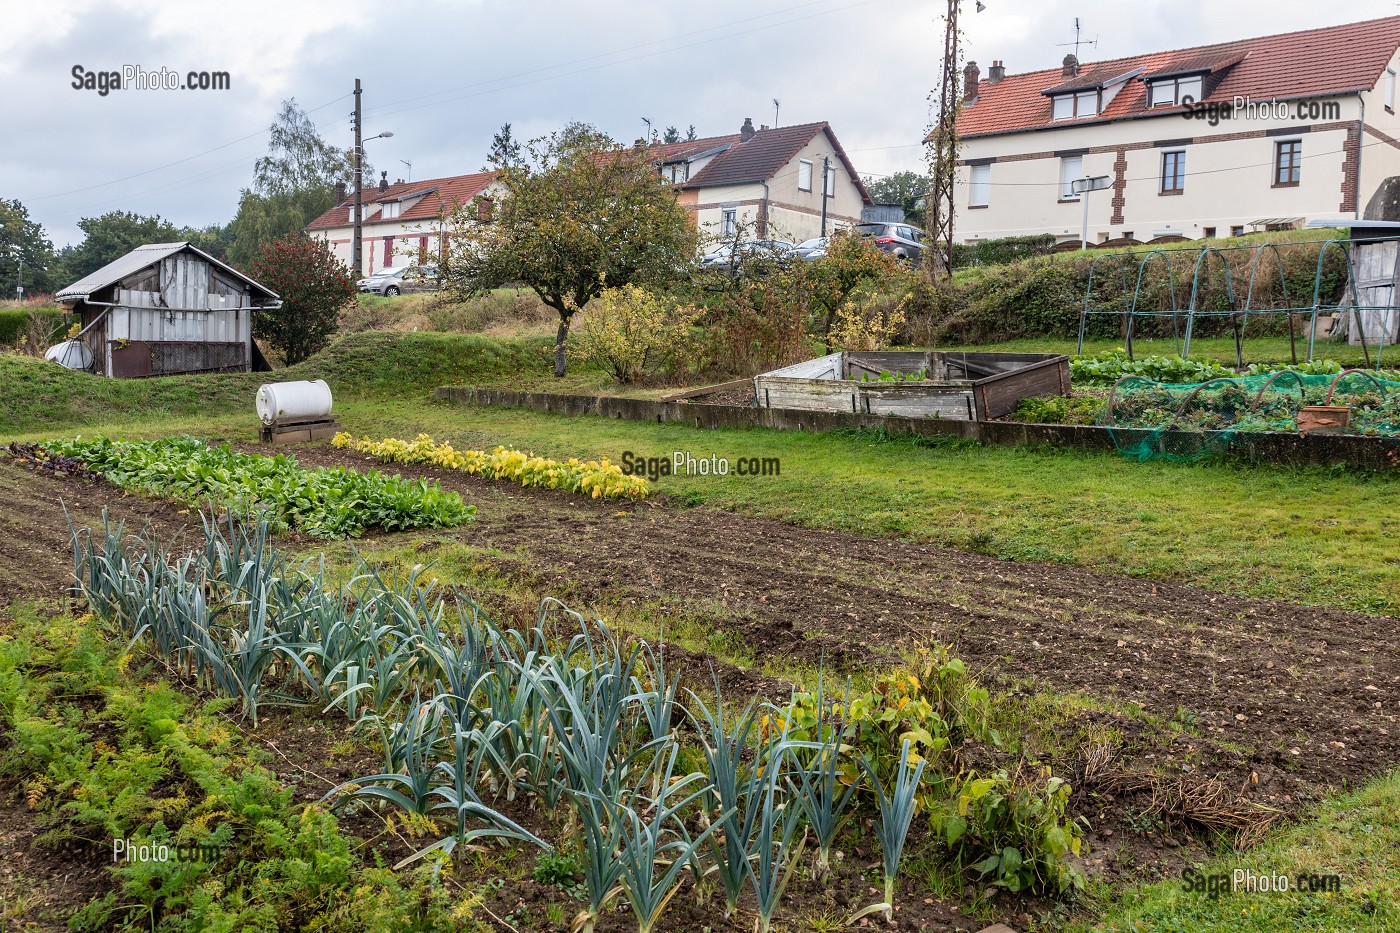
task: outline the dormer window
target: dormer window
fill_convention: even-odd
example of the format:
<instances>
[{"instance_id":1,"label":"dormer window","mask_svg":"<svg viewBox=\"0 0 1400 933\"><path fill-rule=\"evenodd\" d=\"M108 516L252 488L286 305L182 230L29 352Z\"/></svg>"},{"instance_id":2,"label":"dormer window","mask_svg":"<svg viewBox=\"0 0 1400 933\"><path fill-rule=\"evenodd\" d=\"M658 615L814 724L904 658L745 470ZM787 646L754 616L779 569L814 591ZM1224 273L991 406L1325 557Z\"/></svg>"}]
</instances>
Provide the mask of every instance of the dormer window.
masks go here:
<instances>
[{"instance_id":1,"label":"dormer window","mask_svg":"<svg viewBox=\"0 0 1400 933\"><path fill-rule=\"evenodd\" d=\"M1057 94L1053 98L1053 119L1058 121L1096 116L1100 111L1100 93L1098 88L1074 93Z\"/></svg>"},{"instance_id":2,"label":"dormer window","mask_svg":"<svg viewBox=\"0 0 1400 933\"><path fill-rule=\"evenodd\" d=\"M1201 75L1194 75L1172 78L1163 78L1150 80L1148 90L1150 107L1172 106L1202 101L1203 79Z\"/></svg>"},{"instance_id":3,"label":"dormer window","mask_svg":"<svg viewBox=\"0 0 1400 933\"><path fill-rule=\"evenodd\" d=\"M381 218L388 219L396 218L400 216L401 206L401 202L395 201L384 203Z\"/></svg>"}]
</instances>

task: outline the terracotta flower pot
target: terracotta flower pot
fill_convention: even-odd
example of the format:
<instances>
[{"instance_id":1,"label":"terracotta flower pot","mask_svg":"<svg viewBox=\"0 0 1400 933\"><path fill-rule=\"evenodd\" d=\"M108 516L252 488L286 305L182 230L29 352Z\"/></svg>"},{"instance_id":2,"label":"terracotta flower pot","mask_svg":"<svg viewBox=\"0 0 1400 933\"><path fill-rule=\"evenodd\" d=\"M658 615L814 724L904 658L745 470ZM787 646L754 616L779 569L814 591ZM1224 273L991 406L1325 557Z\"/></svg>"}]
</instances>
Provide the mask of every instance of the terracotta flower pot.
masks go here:
<instances>
[{"instance_id":1,"label":"terracotta flower pot","mask_svg":"<svg viewBox=\"0 0 1400 933\"><path fill-rule=\"evenodd\" d=\"M1322 430L1341 430L1349 426L1351 408L1344 406L1316 405L1318 406L1305 406L1300 409L1297 419L1298 430L1303 433Z\"/></svg>"}]
</instances>

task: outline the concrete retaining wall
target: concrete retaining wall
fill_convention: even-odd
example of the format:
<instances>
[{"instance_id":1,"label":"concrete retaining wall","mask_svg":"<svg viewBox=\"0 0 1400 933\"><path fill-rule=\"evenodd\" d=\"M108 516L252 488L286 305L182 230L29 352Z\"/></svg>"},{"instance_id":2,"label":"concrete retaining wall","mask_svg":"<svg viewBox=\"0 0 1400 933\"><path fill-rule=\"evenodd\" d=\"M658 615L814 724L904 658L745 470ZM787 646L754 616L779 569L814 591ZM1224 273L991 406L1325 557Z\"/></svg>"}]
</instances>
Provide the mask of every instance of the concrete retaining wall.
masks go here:
<instances>
[{"instance_id":1,"label":"concrete retaining wall","mask_svg":"<svg viewBox=\"0 0 1400 933\"><path fill-rule=\"evenodd\" d=\"M759 427L780 430L826 431L860 429L955 438L1000 446L1047 446L1086 450L1114 451L1118 447L1109 429L1103 427L920 419L846 413L757 408L584 395L521 392L490 388L440 387L435 396L454 404L530 409L539 412L573 416L590 415L634 421L685 424L704 429L741 429ZM1400 439L1343 435L1246 432L1235 435L1224 452L1228 456L1256 462L1303 466L1344 466L1357 469L1388 470L1400 468ZM1169 432L1161 437L1168 450L1194 450L1203 446L1201 432ZM1120 441L1127 446L1123 429L1116 430Z\"/></svg>"}]
</instances>

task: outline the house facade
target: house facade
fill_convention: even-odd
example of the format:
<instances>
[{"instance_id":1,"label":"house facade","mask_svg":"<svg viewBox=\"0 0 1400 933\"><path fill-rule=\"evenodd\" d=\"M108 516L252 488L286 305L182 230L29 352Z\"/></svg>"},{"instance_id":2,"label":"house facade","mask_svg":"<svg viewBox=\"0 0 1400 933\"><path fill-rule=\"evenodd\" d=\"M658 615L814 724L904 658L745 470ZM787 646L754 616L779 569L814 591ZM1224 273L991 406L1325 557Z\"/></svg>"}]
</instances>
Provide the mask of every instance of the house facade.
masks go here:
<instances>
[{"instance_id":1,"label":"house facade","mask_svg":"<svg viewBox=\"0 0 1400 933\"><path fill-rule=\"evenodd\" d=\"M955 237L961 242L1050 232L1062 241L1079 240L1087 201L1089 244L1124 238L1145 242L1164 237L1225 237L1265 229L1301 228L1314 218L1362 215L1387 178L1400 175L1400 118L1396 112L1396 75L1400 68L1400 16L1383 19L1084 64L1069 55L1061 68L1013 75L996 61L984 79L974 62L965 71L966 96L957 122L961 143L955 195ZM1107 188L1078 194L1071 181L1104 176Z\"/></svg>"},{"instance_id":2,"label":"house facade","mask_svg":"<svg viewBox=\"0 0 1400 933\"><path fill-rule=\"evenodd\" d=\"M395 266L432 264L441 256L447 239L444 220L458 205L466 205L481 196L484 200L477 203L484 214L489 210L488 202L499 197L495 173L486 172L412 182L388 182L386 172L378 186L362 191L362 267L357 273L364 275ZM305 231L328 242L336 256L348 265L353 265L354 199L341 188L336 205L306 226Z\"/></svg>"},{"instance_id":3,"label":"house facade","mask_svg":"<svg viewBox=\"0 0 1400 933\"><path fill-rule=\"evenodd\" d=\"M822 235L824 222L827 233L861 222L861 208L874 203L828 123L823 122L773 128L762 126L756 129L747 117L738 134L693 140L656 147L662 179L677 188L679 201L710 241L730 239L741 231L745 236L798 242Z\"/></svg>"}]
</instances>

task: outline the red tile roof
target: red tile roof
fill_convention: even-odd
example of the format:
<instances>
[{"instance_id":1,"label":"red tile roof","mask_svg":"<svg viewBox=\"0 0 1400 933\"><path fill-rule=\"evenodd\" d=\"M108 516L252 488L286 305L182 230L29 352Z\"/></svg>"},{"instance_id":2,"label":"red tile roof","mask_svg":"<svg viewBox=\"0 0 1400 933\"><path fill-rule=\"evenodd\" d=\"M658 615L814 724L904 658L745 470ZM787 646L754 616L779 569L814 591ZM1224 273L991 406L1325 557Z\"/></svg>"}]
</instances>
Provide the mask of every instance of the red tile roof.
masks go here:
<instances>
[{"instance_id":1,"label":"red tile roof","mask_svg":"<svg viewBox=\"0 0 1400 933\"><path fill-rule=\"evenodd\" d=\"M465 204L485 190L496 178L495 172L480 173L411 182L396 182L381 192L377 186L364 189L362 197L366 209L363 224L397 223L437 219L441 211L449 211L457 204ZM348 209L353 207L354 201L352 196L324 213L307 225L306 230L333 228L349 226ZM425 196L395 218L383 218L381 209L370 216L368 209L371 204L398 201L417 194Z\"/></svg>"},{"instance_id":2,"label":"red tile roof","mask_svg":"<svg viewBox=\"0 0 1400 933\"><path fill-rule=\"evenodd\" d=\"M1145 82L1131 78L1099 116L1069 121L1052 121L1052 102L1043 92L1049 89L1083 84L1091 75L1101 81L1141 68L1142 76L1195 70L1212 74L1203 103L1230 102L1236 95L1257 101L1295 99L1349 93L1373 88L1400 44L1399 16L1354 23L1129 57L1083 65L1079 78L1067 79L1060 68L1006 76L999 82L979 81L977 99L962 108L957 121L960 136L969 137L1134 118L1147 115L1177 115L1181 107L1147 107Z\"/></svg>"}]
</instances>

